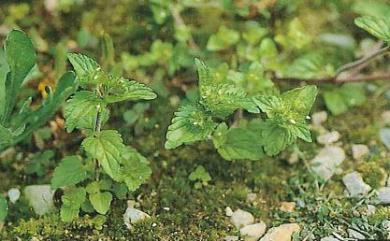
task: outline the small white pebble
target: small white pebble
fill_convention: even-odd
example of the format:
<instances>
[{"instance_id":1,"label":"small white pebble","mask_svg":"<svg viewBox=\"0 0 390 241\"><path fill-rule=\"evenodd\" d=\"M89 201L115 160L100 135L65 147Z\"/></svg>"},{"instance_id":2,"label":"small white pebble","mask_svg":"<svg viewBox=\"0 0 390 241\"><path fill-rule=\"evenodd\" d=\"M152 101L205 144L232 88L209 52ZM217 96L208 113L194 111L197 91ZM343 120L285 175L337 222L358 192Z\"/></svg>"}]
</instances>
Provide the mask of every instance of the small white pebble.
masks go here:
<instances>
[{"instance_id":1,"label":"small white pebble","mask_svg":"<svg viewBox=\"0 0 390 241\"><path fill-rule=\"evenodd\" d=\"M9 189L8 193L8 197L9 197L11 203L15 203L20 197L20 190L16 188L13 188Z\"/></svg>"},{"instance_id":2,"label":"small white pebble","mask_svg":"<svg viewBox=\"0 0 390 241\"><path fill-rule=\"evenodd\" d=\"M231 208L230 207L226 207L225 210L225 215L229 217L231 217L233 214L233 212Z\"/></svg>"}]
</instances>

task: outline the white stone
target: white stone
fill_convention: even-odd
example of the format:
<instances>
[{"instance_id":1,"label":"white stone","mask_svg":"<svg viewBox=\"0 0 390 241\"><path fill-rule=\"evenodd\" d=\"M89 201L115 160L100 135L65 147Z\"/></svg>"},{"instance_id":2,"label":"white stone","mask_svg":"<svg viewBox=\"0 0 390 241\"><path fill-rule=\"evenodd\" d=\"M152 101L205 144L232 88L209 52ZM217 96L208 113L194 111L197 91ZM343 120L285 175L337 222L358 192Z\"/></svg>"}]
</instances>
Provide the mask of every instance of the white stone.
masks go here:
<instances>
[{"instance_id":1,"label":"white stone","mask_svg":"<svg viewBox=\"0 0 390 241\"><path fill-rule=\"evenodd\" d=\"M238 209L232 214L231 219L231 221L236 228L240 228L247 225L255 223L254 222L254 218L252 214L246 211L239 209Z\"/></svg>"},{"instance_id":2,"label":"white stone","mask_svg":"<svg viewBox=\"0 0 390 241\"><path fill-rule=\"evenodd\" d=\"M353 197L357 197L360 195L364 195L368 193L371 189L371 187L363 181L361 174L355 171L345 175L342 180L346 187L350 196Z\"/></svg>"},{"instance_id":3,"label":"white stone","mask_svg":"<svg viewBox=\"0 0 390 241\"><path fill-rule=\"evenodd\" d=\"M352 229L347 229L348 235L350 238L359 239L365 239L365 236L359 232Z\"/></svg>"},{"instance_id":4,"label":"white stone","mask_svg":"<svg viewBox=\"0 0 390 241\"><path fill-rule=\"evenodd\" d=\"M292 236L295 232L299 232L301 228L299 226L297 223L286 223L288 224L283 224L279 226L269 229L267 233L259 240L262 241L291 241Z\"/></svg>"},{"instance_id":5,"label":"white stone","mask_svg":"<svg viewBox=\"0 0 390 241\"><path fill-rule=\"evenodd\" d=\"M380 131L380 138L384 145L389 149L390 149L390 128L382 128Z\"/></svg>"},{"instance_id":6,"label":"white stone","mask_svg":"<svg viewBox=\"0 0 390 241\"><path fill-rule=\"evenodd\" d=\"M258 223L247 225L244 227L240 229L240 234L245 237L245 241L255 241L257 240L265 233L266 229L266 224L263 222L259 222L261 223Z\"/></svg>"},{"instance_id":7,"label":"white stone","mask_svg":"<svg viewBox=\"0 0 390 241\"><path fill-rule=\"evenodd\" d=\"M223 239L225 241L238 241L239 239L239 237L237 236L228 236Z\"/></svg>"},{"instance_id":8,"label":"white stone","mask_svg":"<svg viewBox=\"0 0 390 241\"><path fill-rule=\"evenodd\" d=\"M371 215L375 213L376 209L376 207L372 205L367 205L367 215Z\"/></svg>"},{"instance_id":9,"label":"white stone","mask_svg":"<svg viewBox=\"0 0 390 241\"><path fill-rule=\"evenodd\" d=\"M21 194L19 189L15 188L10 188L12 189L9 189L7 194L8 194L9 199L11 203L15 203L20 197L20 193Z\"/></svg>"},{"instance_id":10,"label":"white stone","mask_svg":"<svg viewBox=\"0 0 390 241\"><path fill-rule=\"evenodd\" d=\"M352 145L352 155L355 160L359 160L361 159L369 153L369 149L366 145L362 144L356 144Z\"/></svg>"},{"instance_id":11,"label":"white stone","mask_svg":"<svg viewBox=\"0 0 390 241\"><path fill-rule=\"evenodd\" d=\"M317 137L317 142L324 145L328 145L332 143L337 142L340 138L341 136L339 132L337 131L332 131L323 134Z\"/></svg>"},{"instance_id":12,"label":"white stone","mask_svg":"<svg viewBox=\"0 0 390 241\"><path fill-rule=\"evenodd\" d=\"M291 241L291 236L292 238L293 233L301 231L300 230L300 226L296 223L291 223L289 224L283 224L279 226L269 229L265 236L260 239L260 241Z\"/></svg>"},{"instance_id":13,"label":"white stone","mask_svg":"<svg viewBox=\"0 0 390 241\"><path fill-rule=\"evenodd\" d=\"M280 207L279 209L284 212L293 212L296 206L296 203L294 202L281 202Z\"/></svg>"},{"instance_id":14,"label":"white stone","mask_svg":"<svg viewBox=\"0 0 390 241\"><path fill-rule=\"evenodd\" d=\"M313 113L311 117L313 125L320 125L327 120L328 116L327 112L325 111L321 111L319 112Z\"/></svg>"},{"instance_id":15,"label":"white stone","mask_svg":"<svg viewBox=\"0 0 390 241\"><path fill-rule=\"evenodd\" d=\"M340 241L340 240L332 236L328 236L328 237L321 238L321 240L319 241Z\"/></svg>"},{"instance_id":16,"label":"white stone","mask_svg":"<svg viewBox=\"0 0 390 241\"><path fill-rule=\"evenodd\" d=\"M378 190L378 198L381 204L390 204L390 187L383 187Z\"/></svg>"},{"instance_id":17,"label":"white stone","mask_svg":"<svg viewBox=\"0 0 390 241\"><path fill-rule=\"evenodd\" d=\"M33 209L36 214L41 215L45 214L53 210L54 208L53 195L54 197L54 190L52 190L50 185L31 185L24 188L24 194L30 205Z\"/></svg>"},{"instance_id":18,"label":"white stone","mask_svg":"<svg viewBox=\"0 0 390 241\"><path fill-rule=\"evenodd\" d=\"M249 203L253 203L255 202L257 198L257 194L253 193L248 193L246 199L247 202Z\"/></svg>"},{"instance_id":19,"label":"white stone","mask_svg":"<svg viewBox=\"0 0 390 241\"><path fill-rule=\"evenodd\" d=\"M134 208L134 204L133 203L129 203L127 208L124 214L123 213L123 218L124 222L128 229L130 229L132 228L132 224L139 222L148 218L150 218L150 216L146 213L140 210Z\"/></svg>"},{"instance_id":20,"label":"white stone","mask_svg":"<svg viewBox=\"0 0 390 241\"><path fill-rule=\"evenodd\" d=\"M225 215L229 217L231 217L233 214L233 212L231 208L230 207L226 207L225 210Z\"/></svg>"},{"instance_id":21,"label":"white stone","mask_svg":"<svg viewBox=\"0 0 390 241\"><path fill-rule=\"evenodd\" d=\"M345 153L343 149L339 147L335 146L327 146L320 150L320 151L311 162L311 170L326 181L330 179L332 177L336 170L339 165L344 161L345 157Z\"/></svg>"},{"instance_id":22,"label":"white stone","mask_svg":"<svg viewBox=\"0 0 390 241\"><path fill-rule=\"evenodd\" d=\"M299 156L297 152L293 152L289 157L287 160L287 162L291 165L292 165L298 162L299 160Z\"/></svg>"}]
</instances>

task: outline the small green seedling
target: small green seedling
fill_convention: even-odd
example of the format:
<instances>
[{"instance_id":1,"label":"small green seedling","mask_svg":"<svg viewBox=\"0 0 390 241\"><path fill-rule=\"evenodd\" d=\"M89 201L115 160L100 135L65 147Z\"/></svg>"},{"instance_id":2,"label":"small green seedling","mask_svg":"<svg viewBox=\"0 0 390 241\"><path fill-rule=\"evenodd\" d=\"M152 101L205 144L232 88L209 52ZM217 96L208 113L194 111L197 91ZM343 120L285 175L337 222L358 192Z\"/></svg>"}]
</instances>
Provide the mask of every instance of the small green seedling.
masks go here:
<instances>
[{"instance_id":1,"label":"small green seedling","mask_svg":"<svg viewBox=\"0 0 390 241\"><path fill-rule=\"evenodd\" d=\"M86 212L95 211L103 215L108 212L114 193L119 198L123 198L128 191L134 191L150 176L151 172L146 159L132 147L124 144L121 135L115 130L103 129L110 117L109 104L125 101L150 100L156 98L156 94L148 87L143 84L110 74L103 70L101 66L92 59L84 55L71 53L68 57L76 73L76 80L80 88L67 102L64 111L66 129L69 133L79 128L86 136L80 145L86 154L82 156L74 155L63 158L54 172L51 184L53 189L64 188L64 194L62 198L61 217L62 221L70 221L77 217L80 209Z\"/></svg>"},{"instance_id":2,"label":"small green seedling","mask_svg":"<svg viewBox=\"0 0 390 241\"><path fill-rule=\"evenodd\" d=\"M198 165L196 169L189 175L189 180L195 182L194 186L196 189L200 189L203 186L207 186L209 181L211 181L211 177L209 173L207 171L202 165Z\"/></svg>"},{"instance_id":3,"label":"small green seedling","mask_svg":"<svg viewBox=\"0 0 390 241\"><path fill-rule=\"evenodd\" d=\"M214 70L208 67L201 60L195 59L199 77L199 99L194 102L183 104L172 120L172 124L168 127L167 138L165 145L166 149L172 149L184 144L211 139L219 153L225 160L236 160L240 159L259 160L266 154L272 156L277 154L293 143L299 138L311 142L311 135L306 123L306 119L316 98L317 90L316 86L310 85L294 89L281 94L259 94L252 96L247 95L244 89L225 78L216 78ZM249 121L243 125L229 127L225 121L239 108L255 114L265 113L267 118L260 117Z\"/></svg>"}]
</instances>

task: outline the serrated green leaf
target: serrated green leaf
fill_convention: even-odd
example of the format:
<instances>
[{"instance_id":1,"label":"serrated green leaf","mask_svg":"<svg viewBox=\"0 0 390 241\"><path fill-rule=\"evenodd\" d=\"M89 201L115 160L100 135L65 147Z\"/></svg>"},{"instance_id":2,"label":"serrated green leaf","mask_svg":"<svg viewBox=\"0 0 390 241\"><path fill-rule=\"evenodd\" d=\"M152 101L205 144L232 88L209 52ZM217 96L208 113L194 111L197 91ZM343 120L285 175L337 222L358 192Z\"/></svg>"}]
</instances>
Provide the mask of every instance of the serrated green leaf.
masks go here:
<instances>
[{"instance_id":1,"label":"serrated green leaf","mask_svg":"<svg viewBox=\"0 0 390 241\"><path fill-rule=\"evenodd\" d=\"M53 189L54 189L62 187L71 186L79 183L87 178L87 173L84 166L83 165L79 156L68 156L61 160L61 161L59 165L55 168L51 182L51 185Z\"/></svg>"},{"instance_id":2,"label":"serrated green leaf","mask_svg":"<svg viewBox=\"0 0 390 241\"><path fill-rule=\"evenodd\" d=\"M128 100L128 101L143 100L148 100L155 99L157 96L153 91L152 89L141 83L134 81L130 81L126 79L122 78L119 78L111 89L107 96L104 97L104 101L107 103L113 103Z\"/></svg>"},{"instance_id":3,"label":"serrated green leaf","mask_svg":"<svg viewBox=\"0 0 390 241\"><path fill-rule=\"evenodd\" d=\"M84 202L86 198L86 192L84 188L73 188L65 190L65 194L61 197L62 203L61 211L60 212L61 220L65 222L69 222L73 220L74 218L78 217L80 207Z\"/></svg>"},{"instance_id":4,"label":"serrated green leaf","mask_svg":"<svg viewBox=\"0 0 390 241\"><path fill-rule=\"evenodd\" d=\"M210 111L215 115L219 117L225 117L233 113L237 109L242 108L252 113L258 113L259 111L254 102L250 99L242 88L233 84L229 83L215 83L213 75L211 70L203 62L196 58L195 62L198 69L199 84L200 98L201 98L200 102L206 109Z\"/></svg>"},{"instance_id":5,"label":"serrated green leaf","mask_svg":"<svg viewBox=\"0 0 390 241\"><path fill-rule=\"evenodd\" d=\"M380 18L372 16L364 16L355 19L355 24L359 27L365 30L374 36L386 42L390 42L390 20L382 18Z\"/></svg>"},{"instance_id":6,"label":"serrated green leaf","mask_svg":"<svg viewBox=\"0 0 390 241\"><path fill-rule=\"evenodd\" d=\"M175 116L172 120L172 124L168 127L167 138L165 145L166 149L172 149L177 147L183 144L198 141L207 139L211 134L217 125L210 116L206 114L202 107L198 105L192 105L188 104L188 105L181 106L177 112L175 112Z\"/></svg>"},{"instance_id":7,"label":"serrated green leaf","mask_svg":"<svg viewBox=\"0 0 390 241\"><path fill-rule=\"evenodd\" d=\"M92 205L97 212L103 215L105 215L108 211L109 210L112 199L112 194L108 192L95 192L97 193L89 194L89 199Z\"/></svg>"},{"instance_id":8,"label":"serrated green leaf","mask_svg":"<svg viewBox=\"0 0 390 241\"><path fill-rule=\"evenodd\" d=\"M262 137L265 141L263 143L264 149L268 155L275 155L284 149L298 138L300 138L311 143L311 134L305 122L308 115L317 95L317 88L314 86L305 86L303 87L294 89L286 92L279 96L267 96L265 95L254 98L255 103L259 106L262 111L266 113L269 118L263 125Z\"/></svg>"},{"instance_id":9,"label":"serrated green leaf","mask_svg":"<svg viewBox=\"0 0 390 241\"><path fill-rule=\"evenodd\" d=\"M0 222L3 222L7 216L8 212L8 206L6 198L4 198L1 194L0 197Z\"/></svg>"},{"instance_id":10,"label":"serrated green leaf","mask_svg":"<svg viewBox=\"0 0 390 241\"><path fill-rule=\"evenodd\" d=\"M152 172L147 162L145 157L144 157L133 148L127 145L123 151L123 165L121 171L121 178L126 184L129 191L134 191L149 178Z\"/></svg>"},{"instance_id":11,"label":"serrated green leaf","mask_svg":"<svg viewBox=\"0 0 390 241\"><path fill-rule=\"evenodd\" d=\"M289 91L283 93L281 97L282 97L283 101L287 106L287 108L290 108L296 112L297 112L305 118L309 113L313 105L317 95L318 91L316 86L312 85L308 85L303 87L293 89Z\"/></svg>"},{"instance_id":12,"label":"serrated green leaf","mask_svg":"<svg viewBox=\"0 0 390 241\"><path fill-rule=\"evenodd\" d=\"M122 152L124 148L123 140L118 132L114 130L104 130L95 135L87 138L81 143L86 152L92 157L97 159L105 172L113 179L117 181L121 181L121 176L120 172L121 168L121 164L123 161Z\"/></svg>"},{"instance_id":13,"label":"serrated green leaf","mask_svg":"<svg viewBox=\"0 0 390 241\"><path fill-rule=\"evenodd\" d=\"M101 68L97 62L91 58L83 54L69 53L68 58L74 69L76 73L78 81L82 84L89 84L98 83L99 77L99 75L103 73L102 72Z\"/></svg>"},{"instance_id":14,"label":"serrated green leaf","mask_svg":"<svg viewBox=\"0 0 390 241\"><path fill-rule=\"evenodd\" d=\"M75 128L86 129L93 129L95 124L96 117L99 110L101 113L101 120L103 124L108 118L109 112L104 103L102 99L98 98L95 93L88 91L79 91L68 100L65 106L64 112L64 116L66 120L66 127L68 132L72 132Z\"/></svg>"},{"instance_id":15,"label":"serrated green leaf","mask_svg":"<svg viewBox=\"0 0 390 241\"><path fill-rule=\"evenodd\" d=\"M221 123L213 134L213 141L214 145L217 149L219 154L226 160L240 160L244 159L251 160L257 160L261 159L264 155L262 148L263 139L259 137L261 134L261 130L255 131L252 129L240 127L236 128L232 128L228 129L227 125L225 123Z\"/></svg>"}]
</instances>

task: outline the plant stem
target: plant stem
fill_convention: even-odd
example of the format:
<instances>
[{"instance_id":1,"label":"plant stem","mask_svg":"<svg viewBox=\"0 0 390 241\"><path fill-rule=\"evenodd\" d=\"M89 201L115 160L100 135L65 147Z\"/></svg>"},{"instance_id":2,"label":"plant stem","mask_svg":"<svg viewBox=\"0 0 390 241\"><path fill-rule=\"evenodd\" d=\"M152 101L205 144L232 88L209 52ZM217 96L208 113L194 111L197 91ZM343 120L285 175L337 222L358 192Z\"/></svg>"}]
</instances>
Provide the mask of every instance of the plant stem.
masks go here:
<instances>
[{"instance_id":1,"label":"plant stem","mask_svg":"<svg viewBox=\"0 0 390 241\"><path fill-rule=\"evenodd\" d=\"M368 81L383 80L390 80L390 73L384 73L386 74L371 75L354 77L350 77L346 78L338 79L334 77L329 77L314 79L308 79L284 77L280 78L276 77L271 78L275 81L287 81L296 82L305 81L317 83L337 83L358 82Z\"/></svg>"},{"instance_id":2,"label":"plant stem","mask_svg":"<svg viewBox=\"0 0 390 241\"><path fill-rule=\"evenodd\" d=\"M346 71L356 68L360 67L363 65L368 63L377 57L387 53L390 48L390 46L385 46L360 59L350 63L344 65L339 68L334 76L327 77L314 79L306 79L290 77L282 77L282 78L274 76L272 79L276 81L295 81L293 82L304 81L321 83L328 82L335 83L358 82L368 81L383 80L390 80L390 73L371 75L357 76L353 76L349 77L339 78L340 74Z\"/></svg>"},{"instance_id":3,"label":"plant stem","mask_svg":"<svg viewBox=\"0 0 390 241\"><path fill-rule=\"evenodd\" d=\"M95 134L100 132L101 130L101 112L100 107L99 105L95 120L94 131ZM99 170L100 168L99 162L96 158L95 161L95 180L98 181L99 181L100 177L100 172Z\"/></svg>"},{"instance_id":4,"label":"plant stem","mask_svg":"<svg viewBox=\"0 0 390 241\"><path fill-rule=\"evenodd\" d=\"M334 78L337 78L342 73L346 71L357 67L361 65L369 62L377 57L382 55L386 53L389 48L389 46L386 46L360 59L350 63L346 64L342 66L337 70Z\"/></svg>"}]
</instances>

